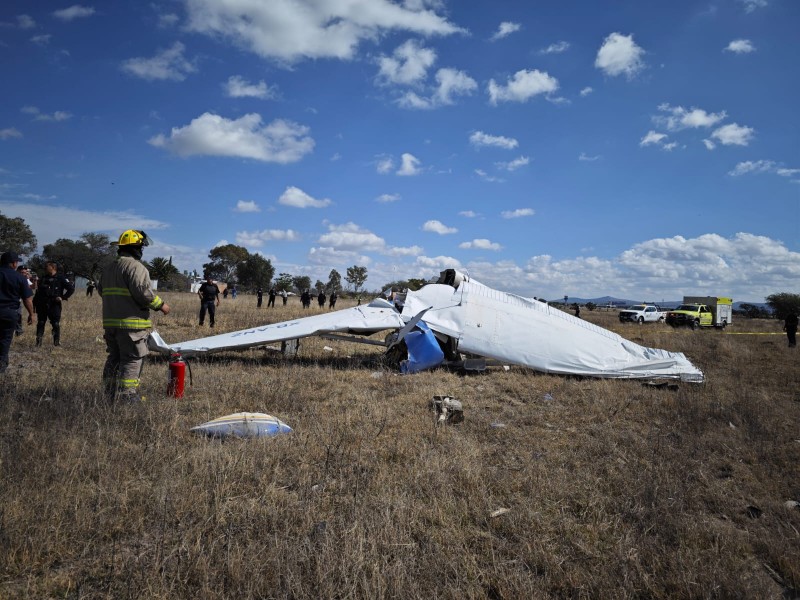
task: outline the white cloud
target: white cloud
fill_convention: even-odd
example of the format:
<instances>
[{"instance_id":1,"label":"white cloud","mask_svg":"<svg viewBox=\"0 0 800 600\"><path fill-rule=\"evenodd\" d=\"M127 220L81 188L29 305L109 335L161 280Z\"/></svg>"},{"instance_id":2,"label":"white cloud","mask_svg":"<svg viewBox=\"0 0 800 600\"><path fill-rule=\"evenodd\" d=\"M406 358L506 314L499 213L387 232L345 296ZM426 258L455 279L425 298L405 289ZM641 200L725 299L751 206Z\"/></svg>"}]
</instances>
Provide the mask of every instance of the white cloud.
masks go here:
<instances>
[{"instance_id":1,"label":"white cloud","mask_svg":"<svg viewBox=\"0 0 800 600\"><path fill-rule=\"evenodd\" d=\"M585 97L587 96L593 92L593 88L589 86L583 88L580 92L580 96Z\"/></svg>"},{"instance_id":2,"label":"white cloud","mask_svg":"<svg viewBox=\"0 0 800 600\"><path fill-rule=\"evenodd\" d=\"M490 80L487 90L492 105L496 105L500 101L509 101L524 102L537 95L552 93L559 88L558 80L547 73L536 70L519 70L512 78L508 79L505 86L497 84L494 79Z\"/></svg>"},{"instance_id":3,"label":"white cloud","mask_svg":"<svg viewBox=\"0 0 800 600\"><path fill-rule=\"evenodd\" d=\"M633 41L633 35L626 36L616 32L607 36L598 52L595 62L595 67L604 71L607 75L614 76L625 75L630 79L636 76L644 67L643 56L646 52Z\"/></svg>"},{"instance_id":4,"label":"white cloud","mask_svg":"<svg viewBox=\"0 0 800 600\"><path fill-rule=\"evenodd\" d=\"M19 28L24 30L31 29L36 27L36 23L33 18L26 14L17 15L17 23Z\"/></svg>"},{"instance_id":5,"label":"white cloud","mask_svg":"<svg viewBox=\"0 0 800 600\"><path fill-rule=\"evenodd\" d=\"M468 218L475 218L479 216L478 213L475 212L471 210L466 210L468 211L460 211L458 214L461 216Z\"/></svg>"},{"instance_id":6,"label":"white cloud","mask_svg":"<svg viewBox=\"0 0 800 600\"><path fill-rule=\"evenodd\" d=\"M52 13L54 17L63 21L71 21L75 19L88 17L91 16L95 13L95 9L91 7L87 7L80 5L74 5L65 9L59 10Z\"/></svg>"},{"instance_id":7,"label":"white cloud","mask_svg":"<svg viewBox=\"0 0 800 600\"><path fill-rule=\"evenodd\" d=\"M710 136L724 145L734 145L747 146L754 136L755 129L745 126L741 126L735 123L722 126L714 131Z\"/></svg>"},{"instance_id":8,"label":"white cloud","mask_svg":"<svg viewBox=\"0 0 800 600\"><path fill-rule=\"evenodd\" d=\"M501 216L505 219L513 219L531 216L533 216L535 213L534 209L528 208L522 208L511 211L502 211Z\"/></svg>"},{"instance_id":9,"label":"white cloud","mask_svg":"<svg viewBox=\"0 0 800 600\"><path fill-rule=\"evenodd\" d=\"M775 174L782 177L794 177L800 174L800 168L788 168L781 166L774 161L770 160L758 160L756 161L744 161L737 164L735 168L728 173L730 176L739 176L747 174L755 174L766 173Z\"/></svg>"},{"instance_id":10,"label":"white cloud","mask_svg":"<svg viewBox=\"0 0 800 600\"><path fill-rule=\"evenodd\" d=\"M158 14L158 27L163 28L168 28L173 26L177 24L180 20L178 15L173 13L168 13L164 14Z\"/></svg>"},{"instance_id":11,"label":"white cloud","mask_svg":"<svg viewBox=\"0 0 800 600\"><path fill-rule=\"evenodd\" d=\"M506 181L504 179L499 177L491 176L482 169L475 169L475 173L483 180L489 182L493 182L497 183Z\"/></svg>"},{"instance_id":12,"label":"white cloud","mask_svg":"<svg viewBox=\"0 0 800 600\"><path fill-rule=\"evenodd\" d=\"M321 265L327 269L334 265L346 265L357 264L365 266L371 263L370 257L365 255L361 255L356 251L340 250L330 247L315 247L310 249L307 258L308 264Z\"/></svg>"},{"instance_id":13,"label":"white cloud","mask_svg":"<svg viewBox=\"0 0 800 600\"><path fill-rule=\"evenodd\" d=\"M543 49L538 53L543 54L557 54L562 53L568 50L570 46L569 42L564 41L560 41L550 45Z\"/></svg>"},{"instance_id":14,"label":"white cloud","mask_svg":"<svg viewBox=\"0 0 800 600\"><path fill-rule=\"evenodd\" d=\"M640 146L654 145L660 145L668 136L665 134L651 130L640 140Z\"/></svg>"},{"instance_id":15,"label":"white cloud","mask_svg":"<svg viewBox=\"0 0 800 600\"><path fill-rule=\"evenodd\" d=\"M730 42L724 50L738 54L745 54L750 53L755 51L756 49L750 40L744 39L738 39Z\"/></svg>"},{"instance_id":16,"label":"white cloud","mask_svg":"<svg viewBox=\"0 0 800 600\"><path fill-rule=\"evenodd\" d=\"M330 0L326 2L299 0L292 2L253 2L249 0L229 0L225 2L214 0L194 0L186 3L189 30L229 40L235 45L265 58L291 63L304 59L323 58L353 59L362 40L376 40L391 32L407 32L423 36L446 35L465 31L437 14L424 3L416 8L386 0L357 1L351 0Z\"/></svg>"},{"instance_id":17,"label":"white cloud","mask_svg":"<svg viewBox=\"0 0 800 600\"><path fill-rule=\"evenodd\" d=\"M518 23L510 22L501 22L499 26L497 31L491 36L490 41L496 41L505 37L520 30L522 26Z\"/></svg>"},{"instance_id":18,"label":"white cloud","mask_svg":"<svg viewBox=\"0 0 800 600\"><path fill-rule=\"evenodd\" d=\"M390 157L382 156L377 158L376 167L377 173L382 174L387 174L391 172L394 168L394 160Z\"/></svg>"},{"instance_id":19,"label":"white cloud","mask_svg":"<svg viewBox=\"0 0 800 600\"><path fill-rule=\"evenodd\" d=\"M763 8L769 5L767 0L739 0L739 2L743 4L745 8L745 13L750 13L754 11L759 8Z\"/></svg>"},{"instance_id":20,"label":"white cloud","mask_svg":"<svg viewBox=\"0 0 800 600\"><path fill-rule=\"evenodd\" d=\"M252 97L262 99L274 99L277 95L275 89L271 88L262 80L255 84L249 82L240 76L231 76L223 86L227 96L236 98L245 97Z\"/></svg>"},{"instance_id":21,"label":"white cloud","mask_svg":"<svg viewBox=\"0 0 800 600\"><path fill-rule=\"evenodd\" d=\"M422 172L420 166L420 160L409 153L403 153L401 156L401 165L396 174L402 176L412 176L420 174Z\"/></svg>"},{"instance_id":22,"label":"white cloud","mask_svg":"<svg viewBox=\"0 0 800 600\"><path fill-rule=\"evenodd\" d=\"M408 91L398 99L398 103L402 108L417 109L433 109L454 104L454 95L468 95L475 91L478 86L476 82L464 72L449 68L438 69L435 76L436 86L430 97L424 97L412 91Z\"/></svg>"},{"instance_id":23,"label":"white cloud","mask_svg":"<svg viewBox=\"0 0 800 600\"><path fill-rule=\"evenodd\" d=\"M250 201L238 200L235 208L235 212L244 213L256 213L262 211L258 205L255 201Z\"/></svg>"},{"instance_id":24,"label":"white cloud","mask_svg":"<svg viewBox=\"0 0 800 600\"><path fill-rule=\"evenodd\" d=\"M678 147L678 142L669 142L671 143L666 143L662 145L662 148L666 151L671 151L677 147Z\"/></svg>"},{"instance_id":25,"label":"white cloud","mask_svg":"<svg viewBox=\"0 0 800 600\"><path fill-rule=\"evenodd\" d=\"M187 75L196 71L195 66L183 56L185 46L180 42L175 42L171 47L160 52L151 58L137 57L124 61L121 66L122 70L140 78L151 81L158 80L164 80L181 81L185 80Z\"/></svg>"},{"instance_id":26,"label":"white cloud","mask_svg":"<svg viewBox=\"0 0 800 600\"><path fill-rule=\"evenodd\" d=\"M501 245L484 238L481 238L459 244L459 248L464 249L489 250L494 251L498 251L502 249Z\"/></svg>"},{"instance_id":27,"label":"white cloud","mask_svg":"<svg viewBox=\"0 0 800 600\"><path fill-rule=\"evenodd\" d=\"M56 111L50 114L41 112L36 106L23 106L21 112L34 116L34 121L55 122L59 122L69 120L73 115L66 111Z\"/></svg>"},{"instance_id":28,"label":"white cloud","mask_svg":"<svg viewBox=\"0 0 800 600\"><path fill-rule=\"evenodd\" d=\"M8 128L0 129L0 140L7 140L13 138L19 138L23 137L22 133L14 127Z\"/></svg>"},{"instance_id":29,"label":"white cloud","mask_svg":"<svg viewBox=\"0 0 800 600\"><path fill-rule=\"evenodd\" d=\"M278 200L279 204L299 208L323 208L328 206L333 202L327 198L319 200L312 197L300 189L294 186L288 186Z\"/></svg>"},{"instance_id":30,"label":"white cloud","mask_svg":"<svg viewBox=\"0 0 800 600\"><path fill-rule=\"evenodd\" d=\"M172 128L169 138L161 134L150 139L149 143L154 146L164 148L182 157L197 155L239 157L284 164L298 161L313 150L314 140L308 136L309 128L290 121L277 119L264 126L260 115L255 113L247 114L237 119L232 120L210 113L205 113L191 121L190 125Z\"/></svg>"},{"instance_id":31,"label":"white cloud","mask_svg":"<svg viewBox=\"0 0 800 600\"><path fill-rule=\"evenodd\" d=\"M591 162L599 160L602 157L599 155L591 156L586 154L582 152L579 156L579 160L582 161L587 161Z\"/></svg>"},{"instance_id":32,"label":"white cloud","mask_svg":"<svg viewBox=\"0 0 800 600\"><path fill-rule=\"evenodd\" d=\"M242 245L250 247L262 247L266 242L275 241L287 241L291 242L300 240L299 234L291 229L287 230L282 230L271 229L267 230L257 231L252 232L244 231L236 233L236 243Z\"/></svg>"},{"instance_id":33,"label":"white cloud","mask_svg":"<svg viewBox=\"0 0 800 600\"><path fill-rule=\"evenodd\" d=\"M441 222L437 220L429 220L422 225L422 230L428 232L436 233L440 235L444 235L457 233L458 229L453 227L449 227L445 225Z\"/></svg>"},{"instance_id":34,"label":"white cloud","mask_svg":"<svg viewBox=\"0 0 800 600\"><path fill-rule=\"evenodd\" d=\"M0 213L23 218L30 227L41 246L55 242L59 238L76 239L85 232L92 231L110 234L112 238L129 228L151 231L169 227L164 222L146 217L132 211L91 211L64 206L0 200Z\"/></svg>"},{"instance_id":35,"label":"white cloud","mask_svg":"<svg viewBox=\"0 0 800 600\"><path fill-rule=\"evenodd\" d=\"M514 171L523 166L528 165L530 161L529 157L521 156L509 162L498 162L494 164L500 169L506 170L510 172Z\"/></svg>"},{"instance_id":36,"label":"white cloud","mask_svg":"<svg viewBox=\"0 0 800 600\"><path fill-rule=\"evenodd\" d=\"M383 55L378 58L379 71L377 79L389 83L409 85L425 79L427 75L427 71L436 61L436 51L421 46L419 42L412 40L408 40L395 49L391 57Z\"/></svg>"},{"instance_id":37,"label":"white cloud","mask_svg":"<svg viewBox=\"0 0 800 600\"><path fill-rule=\"evenodd\" d=\"M385 193L378 196L375 200L381 203L390 203L395 202L401 199L400 194L391 194Z\"/></svg>"},{"instance_id":38,"label":"white cloud","mask_svg":"<svg viewBox=\"0 0 800 600\"><path fill-rule=\"evenodd\" d=\"M496 136L485 133L481 131L476 131L470 135L469 140L472 145L478 148L485 146L489 146L507 149L515 149L518 145L518 141L515 139L502 136Z\"/></svg>"},{"instance_id":39,"label":"white cloud","mask_svg":"<svg viewBox=\"0 0 800 600\"><path fill-rule=\"evenodd\" d=\"M320 236L318 243L340 251L367 252L371 251L382 252L386 250L386 241L372 232L362 228L354 223L350 222L342 225L336 225L332 224L328 225L329 232Z\"/></svg>"},{"instance_id":40,"label":"white cloud","mask_svg":"<svg viewBox=\"0 0 800 600\"><path fill-rule=\"evenodd\" d=\"M664 126L671 131L676 131L689 128L707 128L715 125L725 119L727 115L724 110L718 113L710 113L698 108L694 107L688 110L681 106L671 106L665 103L659 106L658 110L667 114L667 116L659 115L653 117L654 122Z\"/></svg>"},{"instance_id":41,"label":"white cloud","mask_svg":"<svg viewBox=\"0 0 800 600\"><path fill-rule=\"evenodd\" d=\"M705 146L707 150L714 150L716 146L716 144L711 140L707 139L703 139L702 141Z\"/></svg>"},{"instance_id":42,"label":"white cloud","mask_svg":"<svg viewBox=\"0 0 800 600\"><path fill-rule=\"evenodd\" d=\"M32 36L30 39L31 42L40 46L45 46L49 43L52 38L52 34L43 34L41 35Z\"/></svg>"}]
</instances>

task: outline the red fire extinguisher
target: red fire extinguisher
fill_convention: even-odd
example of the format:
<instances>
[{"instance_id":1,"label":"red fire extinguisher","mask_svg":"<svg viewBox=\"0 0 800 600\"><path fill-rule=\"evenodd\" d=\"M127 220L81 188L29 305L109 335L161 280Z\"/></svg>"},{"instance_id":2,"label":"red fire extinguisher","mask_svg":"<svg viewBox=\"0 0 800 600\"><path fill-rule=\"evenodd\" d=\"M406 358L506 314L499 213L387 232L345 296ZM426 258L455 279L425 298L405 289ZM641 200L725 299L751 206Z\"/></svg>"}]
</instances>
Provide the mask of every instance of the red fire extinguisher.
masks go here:
<instances>
[{"instance_id":1,"label":"red fire extinguisher","mask_svg":"<svg viewBox=\"0 0 800 600\"><path fill-rule=\"evenodd\" d=\"M185 380L186 364L181 355L177 353L171 354L168 370L168 378L167 395L177 398L182 398L184 394L185 384Z\"/></svg>"}]
</instances>

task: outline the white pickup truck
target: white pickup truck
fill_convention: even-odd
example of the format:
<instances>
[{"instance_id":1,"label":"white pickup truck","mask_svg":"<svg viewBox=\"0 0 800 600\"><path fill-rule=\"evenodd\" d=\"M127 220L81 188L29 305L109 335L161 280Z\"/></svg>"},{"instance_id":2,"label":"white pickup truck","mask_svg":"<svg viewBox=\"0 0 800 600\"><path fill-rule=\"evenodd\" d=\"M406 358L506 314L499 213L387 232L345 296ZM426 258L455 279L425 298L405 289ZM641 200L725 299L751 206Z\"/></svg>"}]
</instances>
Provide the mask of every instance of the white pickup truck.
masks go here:
<instances>
[{"instance_id":1,"label":"white pickup truck","mask_svg":"<svg viewBox=\"0 0 800 600\"><path fill-rule=\"evenodd\" d=\"M621 323L628 322L642 323L647 322L659 322L665 320L666 314L657 305L640 304L631 306L619 312L619 319Z\"/></svg>"}]
</instances>

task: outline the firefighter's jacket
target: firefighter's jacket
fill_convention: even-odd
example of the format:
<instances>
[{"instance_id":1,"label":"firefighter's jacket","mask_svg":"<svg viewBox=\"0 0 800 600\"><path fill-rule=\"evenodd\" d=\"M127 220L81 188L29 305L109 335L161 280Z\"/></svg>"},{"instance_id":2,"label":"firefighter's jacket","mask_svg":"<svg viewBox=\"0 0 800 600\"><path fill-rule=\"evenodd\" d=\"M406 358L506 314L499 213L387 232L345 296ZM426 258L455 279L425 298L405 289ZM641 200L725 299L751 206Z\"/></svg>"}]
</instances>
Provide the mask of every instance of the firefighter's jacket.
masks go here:
<instances>
[{"instance_id":1,"label":"firefighter's jacket","mask_svg":"<svg viewBox=\"0 0 800 600\"><path fill-rule=\"evenodd\" d=\"M159 310L165 302L152 290L150 275L146 267L138 260L126 254L117 256L114 262L103 269L97 288L103 299L103 327L139 330L150 328L152 324L149 315L149 310Z\"/></svg>"}]
</instances>

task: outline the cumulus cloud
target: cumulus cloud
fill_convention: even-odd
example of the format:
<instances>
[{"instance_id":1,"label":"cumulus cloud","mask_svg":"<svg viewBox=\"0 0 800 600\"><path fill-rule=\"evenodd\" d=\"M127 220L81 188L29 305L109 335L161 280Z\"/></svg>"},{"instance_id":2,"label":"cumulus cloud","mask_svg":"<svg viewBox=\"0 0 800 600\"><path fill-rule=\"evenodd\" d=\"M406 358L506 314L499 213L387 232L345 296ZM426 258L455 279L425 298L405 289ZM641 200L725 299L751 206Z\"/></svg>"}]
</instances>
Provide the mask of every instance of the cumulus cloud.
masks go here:
<instances>
[{"instance_id":1,"label":"cumulus cloud","mask_svg":"<svg viewBox=\"0 0 800 600\"><path fill-rule=\"evenodd\" d=\"M194 0L186 4L189 30L228 40L233 44L264 58L290 64L304 59L325 58L352 59L356 54L359 44L365 40L376 40L389 33L405 32L422 36L447 35L465 31L427 7L427 2L416 6L384 0L359 1L343 0L331 0L323 3L300 0L296 2L252 2L248 0L230 0L224 3L213 0Z\"/></svg>"},{"instance_id":2,"label":"cumulus cloud","mask_svg":"<svg viewBox=\"0 0 800 600\"><path fill-rule=\"evenodd\" d=\"M422 47L416 40L408 40L395 49L392 56L381 55L377 60L379 67L378 79L383 82L407 85L416 83L426 78L428 69L436 62L436 54L434 50Z\"/></svg>"},{"instance_id":3,"label":"cumulus cloud","mask_svg":"<svg viewBox=\"0 0 800 600\"><path fill-rule=\"evenodd\" d=\"M747 161L739 162L728 174L735 177L747 174L753 174L768 173L791 178L800 175L800 168L786 168L771 160L758 160L756 161Z\"/></svg>"},{"instance_id":4,"label":"cumulus cloud","mask_svg":"<svg viewBox=\"0 0 800 600\"><path fill-rule=\"evenodd\" d=\"M616 32L606 37L597 55L595 62L595 67L600 69L608 75L613 76L625 75L629 79L635 77L645 66L643 59L645 51L633 41L633 35L626 36Z\"/></svg>"},{"instance_id":5,"label":"cumulus cloud","mask_svg":"<svg viewBox=\"0 0 800 600\"><path fill-rule=\"evenodd\" d=\"M502 211L501 216L505 219L513 219L531 216L533 216L535 213L534 209L528 208L522 208L511 211Z\"/></svg>"},{"instance_id":6,"label":"cumulus cloud","mask_svg":"<svg viewBox=\"0 0 800 600\"><path fill-rule=\"evenodd\" d=\"M769 5L767 0L737 0L744 5L745 11L746 13L750 13L754 11L759 8L763 8Z\"/></svg>"},{"instance_id":7,"label":"cumulus cloud","mask_svg":"<svg viewBox=\"0 0 800 600\"><path fill-rule=\"evenodd\" d=\"M755 51L756 49L750 40L744 39L738 39L730 42L726 48L724 48L724 51L732 52L738 54L745 54L750 53Z\"/></svg>"},{"instance_id":8,"label":"cumulus cloud","mask_svg":"<svg viewBox=\"0 0 800 600\"><path fill-rule=\"evenodd\" d=\"M487 172L481 169L475 169L475 173L483 180L485 181L497 183L506 181L502 178L498 177L489 175Z\"/></svg>"},{"instance_id":9,"label":"cumulus cloud","mask_svg":"<svg viewBox=\"0 0 800 600\"><path fill-rule=\"evenodd\" d=\"M710 136L715 139L720 143L724 145L734 145L747 146L752 139L755 133L755 129L745 126L741 126L736 123L732 123L723 126L715 130Z\"/></svg>"},{"instance_id":10,"label":"cumulus cloud","mask_svg":"<svg viewBox=\"0 0 800 600\"><path fill-rule=\"evenodd\" d=\"M376 160L376 169L377 173L382 174L387 174L393 171L394 167L394 161L392 157L383 156L379 156Z\"/></svg>"},{"instance_id":11,"label":"cumulus cloud","mask_svg":"<svg viewBox=\"0 0 800 600\"><path fill-rule=\"evenodd\" d=\"M412 91L408 91L398 99L398 103L402 108L417 109L433 109L454 104L455 96L468 95L472 94L478 87L477 82L464 72L449 68L438 69L435 78L436 83L430 96L422 96Z\"/></svg>"},{"instance_id":12,"label":"cumulus cloud","mask_svg":"<svg viewBox=\"0 0 800 600\"><path fill-rule=\"evenodd\" d=\"M593 92L593 88L589 86L583 88L580 92L580 96L585 97L587 96Z\"/></svg>"},{"instance_id":13,"label":"cumulus cloud","mask_svg":"<svg viewBox=\"0 0 800 600\"><path fill-rule=\"evenodd\" d=\"M22 14L16 16L18 28L25 30L35 28L36 24L35 20L30 16L26 14Z\"/></svg>"},{"instance_id":14,"label":"cumulus cloud","mask_svg":"<svg viewBox=\"0 0 800 600\"><path fill-rule=\"evenodd\" d=\"M183 56L185 46L180 42L175 42L170 48L163 50L150 58L139 57L126 60L121 65L122 70L140 78L151 81L158 80L164 80L181 81L185 80L187 75L196 71L195 66Z\"/></svg>"},{"instance_id":15,"label":"cumulus cloud","mask_svg":"<svg viewBox=\"0 0 800 600\"><path fill-rule=\"evenodd\" d=\"M390 203L395 202L401 199L400 194L391 194L385 193L378 196L375 200L381 203Z\"/></svg>"},{"instance_id":16,"label":"cumulus cloud","mask_svg":"<svg viewBox=\"0 0 800 600\"><path fill-rule=\"evenodd\" d=\"M272 99L277 96L276 91L270 87L262 80L257 83L251 83L240 76L237 75L229 77L227 82L222 85L227 96L236 98L245 97L252 97L262 99Z\"/></svg>"},{"instance_id":17,"label":"cumulus cloud","mask_svg":"<svg viewBox=\"0 0 800 600\"><path fill-rule=\"evenodd\" d=\"M563 41L559 41L559 42L551 44L545 48L539 51L540 54L557 54L562 53L568 50L570 46L569 42Z\"/></svg>"},{"instance_id":18,"label":"cumulus cloud","mask_svg":"<svg viewBox=\"0 0 800 600\"><path fill-rule=\"evenodd\" d=\"M599 160L601 157L600 155L596 155L592 156L588 155L583 152L579 155L579 160L582 161L586 161L591 162Z\"/></svg>"},{"instance_id":19,"label":"cumulus cloud","mask_svg":"<svg viewBox=\"0 0 800 600\"><path fill-rule=\"evenodd\" d=\"M718 113L710 113L704 110L694 107L687 109L681 106L671 106L665 103L659 106L658 110L667 114L653 117L654 122L664 126L671 131L676 131L689 128L707 128L715 125L725 119L727 115L724 110Z\"/></svg>"},{"instance_id":20,"label":"cumulus cloud","mask_svg":"<svg viewBox=\"0 0 800 600\"><path fill-rule=\"evenodd\" d=\"M314 198L295 186L288 186L278 200L279 204L297 208L323 208L328 206L333 202L327 198L319 200Z\"/></svg>"},{"instance_id":21,"label":"cumulus cloud","mask_svg":"<svg viewBox=\"0 0 800 600\"><path fill-rule=\"evenodd\" d=\"M260 212L261 209L255 201L250 201L238 200L235 208L235 212L244 213L253 213Z\"/></svg>"},{"instance_id":22,"label":"cumulus cloud","mask_svg":"<svg viewBox=\"0 0 800 600\"><path fill-rule=\"evenodd\" d=\"M249 231L236 232L236 242L238 244L250 247L262 247L266 242L275 241L287 241L291 242L300 240L300 236L297 232L290 229L286 230L267 229L267 230L248 232Z\"/></svg>"},{"instance_id":23,"label":"cumulus cloud","mask_svg":"<svg viewBox=\"0 0 800 600\"><path fill-rule=\"evenodd\" d=\"M402 176L414 176L420 174L422 171L420 167L421 161L409 153L403 153L401 156L401 165L396 174Z\"/></svg>"},{"instance_id":24,"label":"cumulus cloud","mask_svg":"<svg viewBox=\"0 0 800 600\"><path fill-rule=\"evenodd\" d=\"M26 114L32 115L34 121L55 122L59 122L69 120L73 115L66 111L56 111L52 113L44 113L40 111L38 107L32 106L24 106L20 111Z\"/></svg>"},{"instance_id":25,"label":"cumulus cloud","mask_svg":"<svg viewBox=\"0 0 800 600\"><path fill-rule=\"evenodd\" d=\"M477 148L486 146L507 149L515 149L518 145L518 141L515 139L502 136L497 136L488 134L481 131L476 131L471 134L469 138L470 143Z\"/></svg>"},{"instance_id":26,"label":"cumulus cloud","mask_svg":"<svg viewBox=\"0 0 800 600\"><path fill-rule=\"evenodd\" d=\"M511 172L516 170L523 166L528 165L530 161L529 157L521 156L511 161L505 162L496 162L495 164L497 168Z\"/></svg>"},{"instance_id":27,"label":"cumulus cloud","mask_svg":"<svg viewBox=\"0 0 800 600\"><path fill-rule=\"evenodd\" d=\"M497 84L494 79L490 80L487 90L492 106L501 101L507 101L524 102L537 95L555 92L559 87L558 80L547 73L535 69L533 70L521 70L515 73L513 77L508 79L506 85Z\"/></svg>"},{"instance_id":28,"label":"cumulus cloud","mask_svg":"<svg viewBox=\"0 0 800 600\"><path fill-rule=\"evenodd\" d=\"M458 229L453 227L449 227L445 225L441 222L437 220L429 220L422 225L422 230L428 232L436 233L440 235L444 235L457 233Z\"/></svg>"},{"instance_id":29,"label":"cumulus cloud","mask_svg":"<svg viewBox=\"0 0 800 600\"><path fill-rule=\"evenodd\" d=\"M172 128L169 137L160 134L148 140L151 145L162 148L183 157L198 155L236 157L283 164L297 162L313 150L314 140L308 136L309 128L290 121L278 119L264 126L260 114L251 113L232 120L210 113L205 113L186 126Z\"/></svg>"},{"instance_id":30,"label":"cumulus cloud","mask_svg":"<svg viewBox=\"0 0 800 600\"><path fill-rule=\"evenodd\" d=\"M478 213L475 212L471 210L466 210L468 211L460 211L458 214L461 216L468 218L475 218L479 216Z\"/></svg>"},{"instance_id":31,"label":"cumulus cloud","mask_svg":"<svg viewBox=\"0 0 800 600\"><path fill-rule=\"evenodd\" d=\"M474 239L471 241L460 243L458 248L465 249L500 251L503 247L498 243L496 243L484 238Z\"/></svg>"},{"instance_id":32,"label":"cumulus cloud","mask_svg":"<svg viewBox=\"0 0 800 600\"><path fill-rule=\"evenodd\" d=\"M367 252L371 251L378 252L384 252L387 248L385 240L372 232L363 228L351 222L342 225L328 224L328 232L320 236L318 243L339 251Z\"/></svg>"},{"instance_id":33,"label":"cumulus cloud","mask_svg":"<svg viewBox=\"0 0 800 600\"><path fill-rule=\"evenodd\" d=\"M499 26L497 31L491 36L490 41L496 41L505 37L520 30L522 26L518 23L512 22L501 22Z\"/></svg>"},{"instance_id":34,"label":"cumulus cloud","mask_svg":"<svg viewBox=\"0 0 800 600\"><path fill-rule=\"evenodd\" d=\"M46 46L50 41L53 35L49 34L43 34L41 35L32 36L30 39L31 42L40 46Z\"/></svg>"},{"instance_id":35,"label":"cumulus cloud","mask_svg":"<svg viewBox=\"0 0 800 600\"><path fill-rule=\"evenodd\" d=\"M80 5L74 5L67 8L55 11L51 14L56 18L63 21L71 21L76 19L89 17L96 13L94 7L87 7Z\"/></svg>"},{"instance_id":36,"label":"cumulus cloud","mask_svg":"<svg viewBox=\"0 0 800 600\"><path fill-rule=\"evenodd\" d=\"M14 127L8 128L0 129L0 140L6 140L14 138L19 138L23 137L22 133Z\"/></svg>"}]
</instances>

